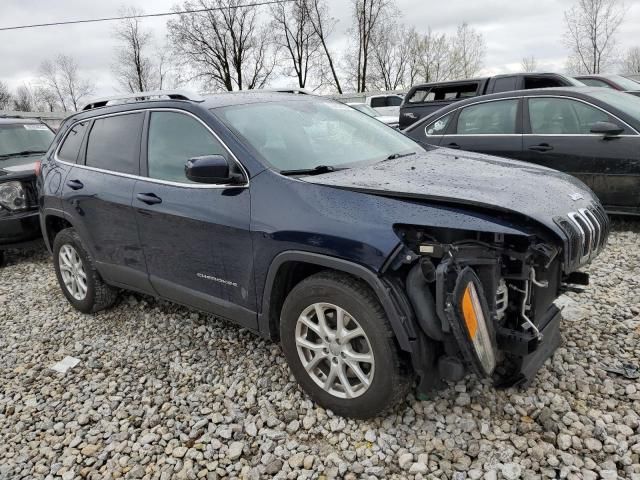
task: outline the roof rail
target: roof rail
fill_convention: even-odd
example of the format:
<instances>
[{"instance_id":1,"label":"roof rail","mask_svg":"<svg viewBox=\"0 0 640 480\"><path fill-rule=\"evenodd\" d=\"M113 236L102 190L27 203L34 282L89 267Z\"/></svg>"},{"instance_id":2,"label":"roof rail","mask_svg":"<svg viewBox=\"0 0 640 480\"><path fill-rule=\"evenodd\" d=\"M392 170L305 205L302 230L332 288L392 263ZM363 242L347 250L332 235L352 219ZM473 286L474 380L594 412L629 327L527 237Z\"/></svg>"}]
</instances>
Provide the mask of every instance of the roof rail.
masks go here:
<instances>
[{"instance_id":1,"label":"roof rail","mask_svg":"<svg viewBox=\"0 0 640 480\"><path fill-rule=\"evenodd\" d=\"M84 106L81 111L84 111L100 107L104 107L113 102L122 103L129 103L139 101L145 101L153 99L159 99L188 100L198 102L205 101L202 97L196 94L189 92L177 90L160 90L154 91L139 92L108 97L93 100Z\"/></svg>"}]
</instances>

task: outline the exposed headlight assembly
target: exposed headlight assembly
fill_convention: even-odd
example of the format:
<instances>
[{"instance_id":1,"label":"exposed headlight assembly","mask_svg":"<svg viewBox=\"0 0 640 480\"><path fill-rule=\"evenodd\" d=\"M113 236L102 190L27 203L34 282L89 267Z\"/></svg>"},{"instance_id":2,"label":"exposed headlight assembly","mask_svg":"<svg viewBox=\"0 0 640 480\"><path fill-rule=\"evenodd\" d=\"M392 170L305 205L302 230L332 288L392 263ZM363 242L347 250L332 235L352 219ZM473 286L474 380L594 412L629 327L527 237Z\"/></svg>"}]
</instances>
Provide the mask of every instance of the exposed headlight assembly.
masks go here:
<instances>
[{"instance_id":1,"label":"exposed headlight assembly","mask_svg":"<svg viewBox=\"0 0 640 480\"><path fill-rule=\"evenodd\" d=\"M25 189L21 183L17 181L12 181L4 183L0 183L0 208L12 211L17 211L24 210L28 208Z\"/></svg>"},{"instance_id":2,"label":"exposed headlight assembly","mask_svg":"<svg viewBox=\"0 0 640 480\"><path fill-rule=\"evenodd\" d=\"M460 274L456 282L456 286L454 290L454 312L456 319L453 330L459 345L465 356L475 367L478 372L488 376L492 374L496 365L496 338L489 314L487 302L483 292L482 285L476 274L471 268L467 267Z\"/></svg>"}]
</instances>

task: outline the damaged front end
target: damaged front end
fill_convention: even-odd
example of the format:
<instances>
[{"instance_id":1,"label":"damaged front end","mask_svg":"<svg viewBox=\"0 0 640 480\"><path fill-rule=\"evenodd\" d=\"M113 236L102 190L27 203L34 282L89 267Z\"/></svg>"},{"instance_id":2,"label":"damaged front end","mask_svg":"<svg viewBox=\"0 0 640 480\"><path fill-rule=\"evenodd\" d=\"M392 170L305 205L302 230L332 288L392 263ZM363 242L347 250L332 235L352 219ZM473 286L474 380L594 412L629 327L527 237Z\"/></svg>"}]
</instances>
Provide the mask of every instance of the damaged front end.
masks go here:
<instances>
[{"instance_id":1,"label":"damaged front end","mask_svg":"<svg viewBox=\"0 0 640 480\"><path fill-rule=\"evenodd\" d=\"M397 226L396 231L403 243L388 265L388 275L404 282L404 289L411 305L421 334L425 337L422 348L431 350L429 355L413 355L413 365L420 377L419 392L426 393L444 386L441 380L457 382L470 372L492 379L497 387L526 386L533 380L537 371L561 344L560 327L561 313L553 302L565 289L575 291L588 284L588 275L579 272L567 273L563 247L556 244L552 238L543 238L537 235L510 235L408 226Z\"/></svg>"}]
</instances>

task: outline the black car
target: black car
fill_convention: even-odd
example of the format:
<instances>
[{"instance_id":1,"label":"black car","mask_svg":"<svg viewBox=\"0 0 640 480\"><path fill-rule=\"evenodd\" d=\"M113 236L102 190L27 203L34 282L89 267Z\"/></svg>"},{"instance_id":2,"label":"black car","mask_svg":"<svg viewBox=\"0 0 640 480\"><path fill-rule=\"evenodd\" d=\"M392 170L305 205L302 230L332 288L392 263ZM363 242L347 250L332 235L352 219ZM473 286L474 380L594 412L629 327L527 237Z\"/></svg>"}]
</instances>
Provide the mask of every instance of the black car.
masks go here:
<instances>
[{"instance_id":1,"label":"black car","mask_svg":"<svg viewBox=\"0 0 640 480\"><path fill-rule=\"evenodd\" d=\"M81 312L95 312L113 305L120 289L144 292L226 318L281 344L289 365L301 385L317 402L341 415L364 417L375 415L402 398L416 375L421 393L444 387L442 379L457 381L470 371L504 385L526 385L560 343L560 311L553 303L560 293L586 283L588 276L577 271L597 256L607 241L608 220L596 197L580 182L554 170L470 153L466 162L456 160L457 152L423 147L397 131L341 103L314 96L256 92L220 94L202 98L175 92L139 94L123 99L97 101L64 123L45 158L38 183L42 227L60 286L68 301Z\"/></svg>"},{"instance_id":2,"label":"black car","mask_svg":"<svg viewBox=\"0 0 640 480\"><path fill-rule=\"evenodd\" d=\"M35 186L37 162L47 150L54 136L50 128L38 120L10 117L0 117L0 267L4 262L6 249L23 247L41 237Z\"/></svg>"},{"instance_id":3,"label":"black car","mask_svg":"<svg viewBox=\"0 0 640 480\"><path fill-rule=\"evenodd\" d=\"M481 78L428 83L414 86L408 91L400 108L400 128L404 129L419 120L453 103L473 97L487 95L509 91L557 87L584 86L581 82L570 77L556 73L518 73L516 74L507 74Z\"/></svg>"},{"instance_id":4,"label":"black car","mask_svg":"<svg viewBox=\"0 0 640 480\"><path fill-rule=\"evenodd\" d=\"M620 75L608 74L594 74L592 75L585 75L574 77L579 81L589 86L607 88L625 92L638 96L640 96L640 83Z\"/></svg>"},{"instance_id":5,"label":"black car","mask_svg":"<svg viewBox=\"0 0 640 480\"><path fill-rule=\"evenodd\" d=\"M609 212L621 214L640 214L640 98L612 90L588 87L562 89L547 89L511 92L464 101L443 109L404 130L405 134L416 140L433 145L501 156L533 163L567 172L581 180L594 191Z\"/></svg>"}]
</instances>

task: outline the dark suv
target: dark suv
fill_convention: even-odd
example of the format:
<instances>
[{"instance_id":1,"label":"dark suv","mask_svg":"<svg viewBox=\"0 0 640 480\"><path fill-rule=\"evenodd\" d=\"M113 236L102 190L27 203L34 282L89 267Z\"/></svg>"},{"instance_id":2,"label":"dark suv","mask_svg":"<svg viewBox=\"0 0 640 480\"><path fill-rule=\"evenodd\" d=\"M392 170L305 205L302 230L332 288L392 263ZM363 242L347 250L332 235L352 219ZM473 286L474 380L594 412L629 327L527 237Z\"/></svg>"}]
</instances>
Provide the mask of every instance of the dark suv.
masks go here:
<instances>
[{"instance_id":1,"label":"dark suv","mask_svg":"<svg viewBox=\"0 0 640 480\"><path fill-rule=\"evenodd\" d=\"M38 120L13 117L0 117L0 268L4 262L6 249L23 247L32 242L41 238L35 185L36 179L36 168L40 159L46 152L54 137L50 128Z\"/></svg>"},{"instance_id":2,"label":"dark suv","mask_svg":"<svg viewBox=\"0 0 640 480\"><path fill-rule=\"evenodd\" d=\"M364 417L374 416L403 397L416 376L420 393L431 391L472 372L506 386L527 384L560 343L560 312L553 302L561 292L587 284L587 276L576 271L596 257L608 238L608 220L595 196L580 181L550 169L484 155L423 147L393 129L345 105L317 96L259 92L217 94L203 99L180 93L135 94L135 99L99 100L65 122L45 158L39 183L42 228L64 296L81 312L95 312L113 305L119 289L135 290L222 316L281 344L291 369L304 389L320 404L343 416Z\"/></svg>"}]
</instances>

